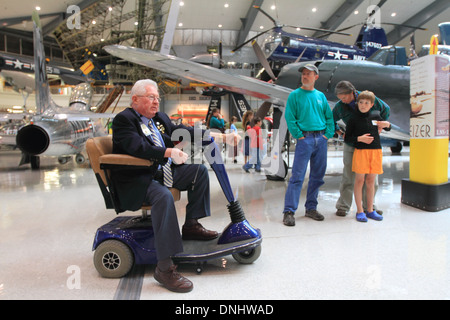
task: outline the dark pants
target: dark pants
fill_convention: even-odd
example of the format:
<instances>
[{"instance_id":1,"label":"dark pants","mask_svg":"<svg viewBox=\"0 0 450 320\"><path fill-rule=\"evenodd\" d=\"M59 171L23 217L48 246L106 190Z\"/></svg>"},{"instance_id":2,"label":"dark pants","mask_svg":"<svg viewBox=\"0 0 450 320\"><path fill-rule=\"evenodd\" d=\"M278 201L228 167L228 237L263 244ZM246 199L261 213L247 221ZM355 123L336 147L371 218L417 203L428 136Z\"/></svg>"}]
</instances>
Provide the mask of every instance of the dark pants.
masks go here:
<instances>
[{"instance_id":1,"label":"dark pants","mask_svg":"<svg viewBox=\"0 0 450 320\"><path fill-rule=\"evenodd\" d=\"M183 251L182 241L173 197L169 189L163 185L161 181L153 180L150 184L147 191L146 202L152 206L151 215L152 223L155 235L155 242L157 257L158 260L163 260ZM181 191L187 191L188 195L188 203L186 207L186 219L199 219L210 215L210 194L209 177L207 168L203 165L192 164L192 165L173 166L173 187Z\"/></svg>"}]
</instances>

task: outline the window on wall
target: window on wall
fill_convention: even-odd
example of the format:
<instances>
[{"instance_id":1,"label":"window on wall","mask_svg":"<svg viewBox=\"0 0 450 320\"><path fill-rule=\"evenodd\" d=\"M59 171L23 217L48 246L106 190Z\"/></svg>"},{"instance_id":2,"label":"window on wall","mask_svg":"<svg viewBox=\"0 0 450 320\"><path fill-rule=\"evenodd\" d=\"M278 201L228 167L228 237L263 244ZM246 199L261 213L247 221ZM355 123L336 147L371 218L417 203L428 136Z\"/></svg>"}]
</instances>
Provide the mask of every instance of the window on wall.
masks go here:
<instances>
[{"instance_id":1,"label":"window on wall","mask_svg":"<svg viewBox=\"0 0 450 320\"><path fill-rule=\"evenodd\" d=\"M52 47L52 58L55 59L55 58L58 59L63 59L63 54L62 50L58 48Z\"/></svg>"},{"instance_id":2,"label":"window on wall","mask_svg":"<svg viewBox=\"0 0 450 320\"><path fill-rule=\"evenodd\" d=\"M0 34L0 51L5 51L5 36Z\"/></svg>"},{"instance_id":3,"label":"window on wall","mask_svg":"<svg viewBox=\"0 0 450 320\"><path fill-rule=\"evenodd\" d=\"M7 52L11 53L15 53L20 54L20 39L16 37L7 36L6 39L6 46Z\"/></svg>"},{"instance_id":4,"label":"window on wall","mask_svg":"<svg viewBox=\"0 0 450 320\"><path fill-rule=\"evenodd\" d=\"M33 43L30 41L29 41L22 39L21 43L22 45L22 54L25 55L32 56L34 55L33 48Z\"/></svg>"}]
</instances>

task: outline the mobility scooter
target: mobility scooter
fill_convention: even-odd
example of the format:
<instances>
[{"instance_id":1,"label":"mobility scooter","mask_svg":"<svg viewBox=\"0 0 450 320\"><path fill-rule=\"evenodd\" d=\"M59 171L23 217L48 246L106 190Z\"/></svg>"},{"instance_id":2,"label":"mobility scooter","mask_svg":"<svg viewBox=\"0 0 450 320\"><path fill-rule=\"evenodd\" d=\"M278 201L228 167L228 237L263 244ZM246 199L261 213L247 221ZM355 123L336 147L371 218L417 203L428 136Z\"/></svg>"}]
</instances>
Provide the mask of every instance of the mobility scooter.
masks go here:
<instances>
[{"instance_id":1,"label":"mobility scooter","mask_svg":"<svg viewBox=\"0 0 450 320\"><path fill-rule=\"evenodd\" d=\"M157 262L151 218L147 216L152 207L142 207L142 215L118 217L99 228L96 233L93 246L94 254L94 265L101 276L109 278L119 278L124 276L131 270L134 265L153 264ZM262 234L260 230L252 226L247 220L239 202L234 198L224 164L207 156L207 159L216 175L223 191L229 203L228 208L231 222L216 239L208 241L183 241L184 251L172 257L174 263L181 263L186 262L195 263L197 272L202 273L203 265L209 260L231 255L238 262L244 264L250 264L257 260L261 253ZM91 164L108 209L115 209L118 214L114 183L110 175L112 170L126 170L127 168L150 167L152 162L127 155L112 153L112 140L111 136L91 138L87 141L86 148ZM176 201L180 199L180 191L172 188L171 191ZM214 142L210 145L215 149L211 154L215 154L214 158L221 157Z\"/></svg>"}]
</instances>

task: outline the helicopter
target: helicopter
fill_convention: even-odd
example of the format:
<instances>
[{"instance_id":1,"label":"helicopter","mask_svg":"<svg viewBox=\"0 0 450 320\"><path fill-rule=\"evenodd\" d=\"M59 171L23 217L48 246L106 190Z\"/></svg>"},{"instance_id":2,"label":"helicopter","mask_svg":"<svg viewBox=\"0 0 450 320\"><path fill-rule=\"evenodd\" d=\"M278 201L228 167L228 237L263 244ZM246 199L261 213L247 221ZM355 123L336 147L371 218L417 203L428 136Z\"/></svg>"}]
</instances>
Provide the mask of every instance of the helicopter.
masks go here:
<instances>
[{"instance_id":1,"label":"helicopter","mask_svg":"<svg viewBox=\"0 0 450 320\"><path fill-rule=\"evenodd\" d=\"M338 30L334 31L322 30L323 34L318 37L314 37L302 36L297 34L286 32L283 28L294 28L298 30L311 30L311 28L299 27L281 24L258 6L252 6L267 17L274 23L273 27L259 34L234 48L232 52L239 50L246 45L251 42L257 56L259 56L259 60L267 60L274 74L277 75L283 66L291 63L298 62L324 60L365 60L371 56L380 49L388 45L387 37L385 31L374 18L377 8L376 6L365 22ZM333 33L351 36L343 32L361 24L363 24L353 46L321 39ZM263 48L259 48L259 44L254 40L266 34L269 35L263 43ZM426 29L414 26L402 25L402 26L420 30L426 30Z\"/></svg>"}]
</instances>

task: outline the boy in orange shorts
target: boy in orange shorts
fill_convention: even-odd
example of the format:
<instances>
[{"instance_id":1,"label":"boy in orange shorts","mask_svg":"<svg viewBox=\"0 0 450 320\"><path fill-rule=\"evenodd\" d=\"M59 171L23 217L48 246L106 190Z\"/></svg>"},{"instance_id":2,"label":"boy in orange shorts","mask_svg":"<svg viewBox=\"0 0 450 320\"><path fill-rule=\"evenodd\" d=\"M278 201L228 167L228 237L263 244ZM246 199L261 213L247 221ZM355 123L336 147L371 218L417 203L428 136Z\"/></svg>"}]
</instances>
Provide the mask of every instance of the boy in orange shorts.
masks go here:
<instances>
[{"instance_id":1,"label":"boy in orange shorts","mask_svg":"<svg viewBox=\"0 0 450 320\"><path fill-rule=\"evenodd\" d=\"M384 218L380 215L373 209L374 195L374 188L376 176L383 173L382 164L382 151L380 139L380 134L383 129L389 131L390 129L390 123L382 119L379 114L369 112L374 105L375 95L369 91L362 91L357 100L358 109L347 125L344 141L354 143L355 147L355 151L353 157L353 165L352 169L355 173L354 195L357 208L356 220L360 222L367 222L369 218L380 221ZM364 212L362 204L362 189L365 182L366 186L367 214Z\"/></svg>"}]
</instances>

